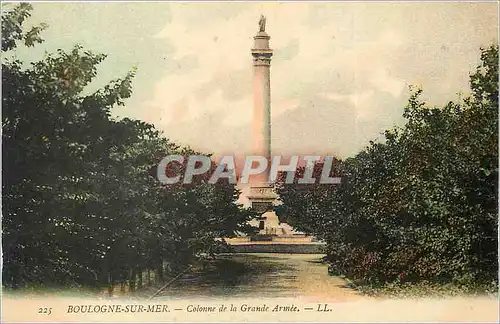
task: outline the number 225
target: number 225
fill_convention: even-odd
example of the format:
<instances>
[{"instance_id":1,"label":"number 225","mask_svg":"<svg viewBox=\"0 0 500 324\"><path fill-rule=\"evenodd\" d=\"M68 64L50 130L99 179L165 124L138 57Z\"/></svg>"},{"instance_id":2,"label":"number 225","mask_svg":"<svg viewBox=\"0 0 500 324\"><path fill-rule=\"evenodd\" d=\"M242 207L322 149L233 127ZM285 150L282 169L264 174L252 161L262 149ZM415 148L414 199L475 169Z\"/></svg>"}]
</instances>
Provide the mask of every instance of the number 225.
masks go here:
<instances>
[{"instance_id":1,"label":"number 225","mask_svg":"<svg viewBox=\"0 0 500 324\"><path fill-rule=\"evenodd\" d=\"M43 308L39 308L38 311L39 314L45 314L50 315L51 313L51 309L53 308L49 308L45 307Z\"/></svg>"}]
</instances>

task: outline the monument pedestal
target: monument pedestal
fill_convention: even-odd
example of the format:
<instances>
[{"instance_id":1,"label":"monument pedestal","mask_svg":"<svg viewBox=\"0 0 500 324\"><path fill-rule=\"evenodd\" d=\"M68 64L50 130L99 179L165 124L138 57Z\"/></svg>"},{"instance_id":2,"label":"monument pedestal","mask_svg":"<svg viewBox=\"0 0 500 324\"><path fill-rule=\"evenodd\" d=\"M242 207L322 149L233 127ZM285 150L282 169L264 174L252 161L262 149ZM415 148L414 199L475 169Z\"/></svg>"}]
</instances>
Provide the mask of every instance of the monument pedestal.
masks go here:
<instances>
[{"instance_id":1,"label":"monument pedestal","mask_svg":"<svg viewBox=\"0 0 500 324\"><path fill-rule=\"evenodd\" d=\"M275 194L273 186L272 186L267 183L259 183L255 184L252 184L248 198L253 209L262 214L256 221L258 221L259 233L261 235L279 235L283 234L278 217L274 211L273 208L277 199L277 195Z\"/></svg>"},{"instance_id":2,"label":"monument pedestal","mask_svg":"<svg viewBox=\"0 0 500 324\"><path fill-rule=\"evenodd\" d=\"M253 208L260 213L264 213L268 211L273 211L273 206L278 196L275 194L273 186L266 183L258 183L256 184L251 184L250 191L248 195L248 199L250 200L251 206Z\"/></svg>"}]
</instances>

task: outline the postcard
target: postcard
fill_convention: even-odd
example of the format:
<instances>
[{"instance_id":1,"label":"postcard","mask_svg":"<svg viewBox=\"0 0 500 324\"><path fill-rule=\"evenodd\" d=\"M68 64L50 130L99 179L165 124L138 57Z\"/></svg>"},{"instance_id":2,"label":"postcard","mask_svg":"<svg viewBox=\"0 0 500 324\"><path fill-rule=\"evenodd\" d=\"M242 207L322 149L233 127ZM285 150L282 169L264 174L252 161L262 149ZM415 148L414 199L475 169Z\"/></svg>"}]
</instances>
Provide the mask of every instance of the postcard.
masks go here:
<instances>
[{"instance_id":1,"label":"postcard","mask_svg":"<svg viewBox=\"0 0 500 324\"><path fill-rule=\"evenodd\" d=\"M498 279L498 2L387 2L213 1L4 2L2 11L2 322L114 322L255 322L342 322L499 322Z\"/></svg>"}]
</instances>

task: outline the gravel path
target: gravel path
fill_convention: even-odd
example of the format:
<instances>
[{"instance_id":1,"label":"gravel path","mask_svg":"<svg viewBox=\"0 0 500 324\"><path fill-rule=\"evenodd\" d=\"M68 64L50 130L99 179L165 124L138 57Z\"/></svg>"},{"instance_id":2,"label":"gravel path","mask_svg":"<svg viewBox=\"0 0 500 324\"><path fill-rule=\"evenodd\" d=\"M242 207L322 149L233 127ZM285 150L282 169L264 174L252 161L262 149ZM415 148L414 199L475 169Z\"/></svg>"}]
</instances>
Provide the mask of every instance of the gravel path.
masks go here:
<instances>
[{"instance_id":1,"label":"gravel path","mask_svg":"<svg viewBox=\"0 0 500 324\"><path fill-rule=\"evenodd\" d=\"M263 254L232 254L219 257L217 262L211 265L204 271L196 271L184 276L164 291L161 296L168 298L227 298L284 297L301 297L319 299L326 301L343 301L367 299L356 294L354 290L346 286L346 281L338 277L328 276L327 265L321 262L322 255L316 254Z\"/></svg>"}]
</instances>

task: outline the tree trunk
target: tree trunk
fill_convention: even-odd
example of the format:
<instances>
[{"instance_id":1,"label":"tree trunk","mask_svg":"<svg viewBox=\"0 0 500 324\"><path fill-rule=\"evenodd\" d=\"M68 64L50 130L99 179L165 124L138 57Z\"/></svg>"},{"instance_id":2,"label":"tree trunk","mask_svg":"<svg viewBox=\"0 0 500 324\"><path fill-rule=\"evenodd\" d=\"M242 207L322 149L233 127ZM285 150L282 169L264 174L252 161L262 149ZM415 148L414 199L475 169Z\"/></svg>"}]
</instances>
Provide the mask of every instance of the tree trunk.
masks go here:
<instances>
[{"instance_id":1,"label":"tree trunk","mask_svg":"<svg viewBox=\"0 0 500 324\"><path fill-rule=\"evenodd\" d=\"M143 270L140 268L139 267L138 274L138 279L137 288L140 289L142 288L143 284Z\"/></svg>"},{"instance_id":2,"label":"tree trunk","mask_svg":"<svg viewBox=\"0 0 500 324\"><path fill-rule=\"evenodd\" d=\"M157 267L157 279L161 282L165 281L164 280L163 262L163 261L161 258L160 260Z\"/></svg>"},{"instance_id":3,"label":"tree trunk","mask_svg":"<svg viewBox=\"0 0 500 324\"><path fill-rule=\"evenodd\" d=\"M133 269L131 269L129 273L130 275L129 286L129 290L130 292L134 292L136 287L135 288L136 282L136 272L134 267Z\"/></svg>"},{"instance_id":4,"label":"tree trunk","mask_svg":"<svg viewBox=\"0 0 500 324\"><path fill-rule=\"evenodd\" d=\"M150 286L151 286L151 272L149 268L147 271L147 285Z\"/></svg>"},{"instance_id":5,"label":"tree trunk","mask_svg":"<svg viewBox=\"0 0 500 324\"><path fill-rule=\"evenodd\" d=\"M113 295L114 289L114 285L113 278L110 272L108 272L108 293L109 297L112 297Z\"/></svg>"}]
</instances>

